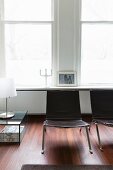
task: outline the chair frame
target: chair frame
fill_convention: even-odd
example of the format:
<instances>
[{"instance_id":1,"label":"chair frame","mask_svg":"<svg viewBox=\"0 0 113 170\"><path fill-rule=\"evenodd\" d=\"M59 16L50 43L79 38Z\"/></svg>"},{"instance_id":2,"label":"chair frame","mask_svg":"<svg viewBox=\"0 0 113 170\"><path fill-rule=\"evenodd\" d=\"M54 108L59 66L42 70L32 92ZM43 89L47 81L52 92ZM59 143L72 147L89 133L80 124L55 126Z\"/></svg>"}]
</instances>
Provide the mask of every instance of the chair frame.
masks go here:
<instances>
[{"instance_id":1,"label":"chair frame","mask_svg":"<svg viewBox=\"0 0 113 170\"><path fill-rule=\"evenodd\" d=\"M106 126L110 127L108 126L109 124L109 120L113 120L112 114L110 113L113 113L113 108L111 99L113 100L113 90L111 95L111 90L92 90L90 91L91 105L93 118L92 119L92 123L95 124L96 128L97 136L100 150L103 151L103 149L100 137L99 126L97 125L101 124L105 126ZM106 123L103 122L106 121ZM97 102L96 100L97 98ZM103 112L103 116L102 114ZM100 95L102 96L99 96ZM113 127L113 124L112 125Z\"/></svg>"},{"instance_id":2,"label":"chair frame","mask_svg":"<svg viewBox=\"0 0 113 170\"><path fill-rule=\"evenodd\" d=\"M82 125L78 127L79 126L75 127L77 126L72 127L68 127L56 126L52 126L46 123L46 120L48 119L46 119L43 124L43 128L42 141L42 149L41 153L44 154L45 149L44 151L45 147L45 137L46 127L51 127L64 128L80 128L85 127L86 131L87 139L88 143L89 151L91 154L93 153L90 140L89 133L89 126L88 122L87 125L82 126L84 125ZM47 112L47 108L46 106L46 110ZM48 93L47 94L48 96Z\"/></svg>"},{"instance_id":3,"label":"chair frame","mask_svg":"<svg viewBox=\"0 0 113 170\"><path fill-rule=\"evenodd\" d=\"M43 126L43 130L42 141L42 149L41 153L44 154L44 153L45 149L44 151L45 145L45 139L46 127L52 127L44 124ZM87 126L85 126L87 138L89 148L89 152L92 154L93 153L90 140L89 133L89 125ZM60 126L59 128L61 128ZM75 126L74 128L76 128ZM78 128L78 127L77 126L77 128Z\"/></svg>"}]
</instances>

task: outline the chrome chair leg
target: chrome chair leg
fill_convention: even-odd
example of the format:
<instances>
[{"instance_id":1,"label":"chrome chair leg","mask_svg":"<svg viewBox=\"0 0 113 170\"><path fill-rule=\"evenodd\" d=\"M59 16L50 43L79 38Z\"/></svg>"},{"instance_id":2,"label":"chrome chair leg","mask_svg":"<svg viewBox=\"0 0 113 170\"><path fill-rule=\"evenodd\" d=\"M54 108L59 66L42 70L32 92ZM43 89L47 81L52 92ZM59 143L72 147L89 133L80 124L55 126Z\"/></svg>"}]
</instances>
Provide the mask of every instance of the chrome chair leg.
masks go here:
<instances>
[{"instance_id":1,"label":"chrome chair leg","mask_svg":"<svg viewBox=\"0 0 113 170\"><path fill-rule=\"evenodd\" d=\"M44 149L45 137L46 128L44 124L43 126L43 130L42 143L42 149L41 153L44 154Z\"/></svg>"},{"instance_id":2,"label":"chrome chair leg","mask_svg":"<svg viewBox=\"0 0 113 170\"><path fill-rule=\"evenodd\" d=\"M99 145L100 150L103 150L101 143L99 132L98 124L96 123L95 122L97 134Z\"/></svg>"},{"instance_id":3,"label":"chrome chair leg","mask_svg":"<svg viewBox=\"0 0 113 170\"><path fill-rule=\"evenodd\" d=\"M89 125L88 128L89 132L91 128L91 125Z\"/></svg>"},{"instance_id":4,"label":"chrome chair leg","mask_svg":"<svg viewBox=\"0 0 113 170\"><path fill-rule=\"evenodd\" d=\"M92 155L93 151L92 150L90 141L89 134L88 126L86 128L85 126L86 129L87 139L88 141L89 151Z\"/></svg>"},{"instance_id":5,"label":"chrome chair leg","mask_svg":"<svg viewBox=\"0 0 113 170\"><path fill-rule=\"evenodd\" d=\"M89 124L88 128L90 132L90 130L91 126ZM82 126L80 129L80 133L82 130Z\"/></svg>"},{"instance_id":6,"label":"chrome chair leg","mask_svg":"<svg viewBox=\"0 0 113 170\"><path fill-rule=\"evenodd\" d=\"M82 130L82 126L80 129L80 133Z\"/></svg>"}]
</instances>

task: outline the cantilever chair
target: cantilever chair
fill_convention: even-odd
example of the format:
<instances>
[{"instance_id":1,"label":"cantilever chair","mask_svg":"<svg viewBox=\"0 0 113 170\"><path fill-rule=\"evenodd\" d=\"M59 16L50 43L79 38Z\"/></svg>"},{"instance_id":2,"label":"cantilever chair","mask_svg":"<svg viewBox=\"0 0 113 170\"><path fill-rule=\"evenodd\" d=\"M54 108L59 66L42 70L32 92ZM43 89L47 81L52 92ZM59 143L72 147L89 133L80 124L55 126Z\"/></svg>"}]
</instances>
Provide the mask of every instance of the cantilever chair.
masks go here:
<instances>
[{"instance_id":1,"label":"cantilever chair","mask_svg":"<svg viewBox=\"0 0 113 170\"><path fill-rule=\"evenodd\" d=\"M99 129L98 125L101 124L106 126L113 127L113 91L109 90L91 90L90 93L91 102L92 114L92 124L93 122L96 126L97 135L100 149L101 150L103 149L101 143L99 131Z\"/></svg>"},{"instance_id":2,"label":"cantilever chair","mask_svg":"<svg viewBox=\"0 0 113 170\"><path fill-rule=\"evenodd\" d=\"M43 128L42 145L42 152L40 153L44 153L44 147L45 137L46 127L50 127L67 128L78 128L85 127L89 148L90 153L92 153L91 145L90 143L89 132L88 130L89 124L83 121L82 121L80 109L79 95L79 91L66 91L58 90L54 91L50 90L52 91L47 91L47 97L46 114L46 119L43 124Z\"/></svg>"}]
</instances>

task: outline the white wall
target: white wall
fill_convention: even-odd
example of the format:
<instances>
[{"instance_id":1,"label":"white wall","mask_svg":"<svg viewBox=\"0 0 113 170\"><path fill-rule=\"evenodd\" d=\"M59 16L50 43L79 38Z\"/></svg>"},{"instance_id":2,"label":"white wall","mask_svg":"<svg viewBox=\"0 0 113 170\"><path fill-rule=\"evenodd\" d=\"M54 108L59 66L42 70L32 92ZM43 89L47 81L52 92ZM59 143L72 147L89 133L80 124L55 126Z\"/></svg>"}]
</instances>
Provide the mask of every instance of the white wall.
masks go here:
<instances>
[{"instance_id":1,"label":"white wall","mask_svg":"<svg viewBox=\"0 0 113 170\"><path fill-rule=\"evenodd\" d=\"M58 21L59 21L58 25L59 27L59 47L58 45L59 51L58 49L59 53L59 71L65 71L63 70L69 71L74 70L74 52L74 0L59 0L59 13L58 17L59 17Z\"/></svg>"},{"instance_id":2,"label":"white wall","mask_svg":"<svg viewBox=\"0 0 113 170\"><path fill-rule=\"evenodd\" d=\"M16 97L10 98L8 100L8 110L11 111L15 110L16 111L20 111L24 110L28 111L29 114L42 114L46 113L46 92L42 91L18 91ZM0 110L5 110L5 100L1 100L0 105Z\"/></svg>"},{"instance_id":3,"label":"white wall","mask_svg":"<svg viewBox=\"0 0 113 170\"><path fill-rule=\"evenodd\" d=\"M92 113L91 108L90 96L90 92L88 91L79 91L80 101L81 109L81 113L84 113L82 114L86 113L91 114Z\"/></svg>"},{"instance_id":4,"label":"white wall","mask_svg":"<svg viewBox=\"0 0 113 170\"><path fill-rule=\"evenodd\" d=\"M15 111L13 110L18 111L27 110L28 112L28 114L45 114L46 112L46 92L44 91L18 91L17 94L17 96L13 98L8 99L8 110L11 111ZM89 92L90 91L81 91L79 92L80 94L80 98L81 112L84 113L91 113L90 97ZM0 110L5 110L5 100L1 100L0 105Z\"/></svg>"}]
</instances>

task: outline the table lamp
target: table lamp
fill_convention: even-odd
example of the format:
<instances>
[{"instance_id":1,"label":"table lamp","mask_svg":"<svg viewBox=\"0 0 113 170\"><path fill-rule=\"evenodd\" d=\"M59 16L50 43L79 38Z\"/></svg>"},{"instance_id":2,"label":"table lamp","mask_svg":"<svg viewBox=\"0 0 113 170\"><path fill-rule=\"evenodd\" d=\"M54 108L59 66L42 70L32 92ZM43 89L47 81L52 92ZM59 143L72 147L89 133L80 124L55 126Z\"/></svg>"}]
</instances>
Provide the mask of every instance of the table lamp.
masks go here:
<instances>
[{"instance_id":1,"label":"table lamp","mask_svg":"<svg viewBox=\"0 0 113 170\"><path fill-rule=\"evenodd\" d=\"M13 79L9 78L0 78L0 98L5 98L6 100L6 109L4 113L0 113L0 118L1 118L5 119L10 118L14 116L14 113L12 112L8 112L7 107L7 102L8 98L13 97L17 95L16 90L15 84Z\"/></svg>"}]
</instances>

